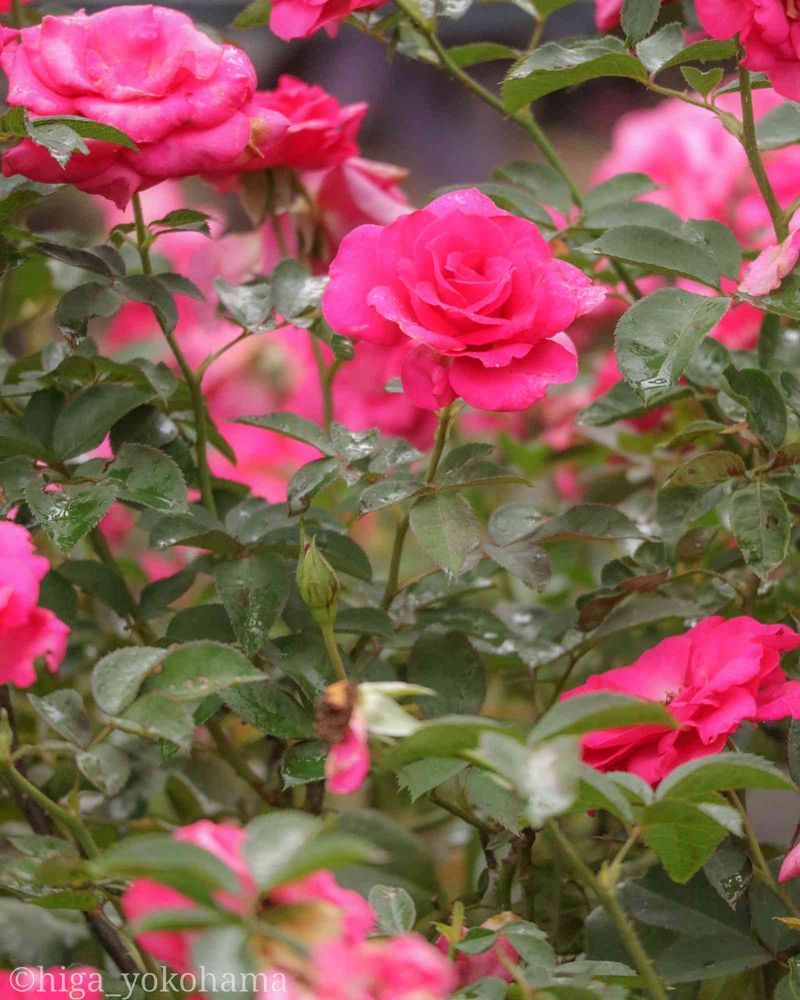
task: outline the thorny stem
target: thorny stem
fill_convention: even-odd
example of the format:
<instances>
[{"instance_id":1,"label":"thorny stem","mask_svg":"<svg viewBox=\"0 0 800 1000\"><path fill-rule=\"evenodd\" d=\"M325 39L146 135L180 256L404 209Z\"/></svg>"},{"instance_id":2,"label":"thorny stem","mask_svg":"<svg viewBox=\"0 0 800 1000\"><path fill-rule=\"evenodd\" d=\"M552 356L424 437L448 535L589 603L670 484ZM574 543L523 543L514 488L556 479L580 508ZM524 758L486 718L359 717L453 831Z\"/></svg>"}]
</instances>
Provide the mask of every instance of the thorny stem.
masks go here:
<instances>
[{"instance_id":1,"label":"thorny stem","mask_svg":"<svg viewBox=\"0 0 800 1000\"><path fill-rule=\"evenodd\" d=\"M226 735L219 720L215 718L211 718L206 721L205 725L221 757L244 782L255 791L258 796L271 807L276 807L277 803L275 797L263 781L253 770Z\"/></svg>"},{"instance_id":2,"label":"thorny stem","mask_svg":"<svg viewBox=\"0 0 800 1000\"><path fill-rule=\"evenodd\" d=\"M167 328L157 313L155 313L159 325L189 389L194 417L196 438L196 453L200 486L203 503L209 514L215 517L217 513L208 461L208 441L205 406L201 390L201 382L192 369L172 332ZM143 274L152 275L152 265L149 249L150 238L144 219L140 195L135 194L132 200L138 248Z\"/></svg>"},{"instance_id":3,"label":"thorny stem","mask_svg":"<svg viewBox=\"0 0 800 1000\"><path fill-rule=\"evenodd\" d=\"M554 820L548 820L546 827L560 853L570 865L578 881L597 897L618 932L647 992L653 1000L668 1000L667 992L637 934L617 898L616 889L613 884L605 884L606 880L599 877L588 867Z\"/></svg>"},{"instance_id":4,"label":"thorny stem","mask_svg":"<svg viewBox=\"0 0 800 1000\"><path fill-rule=\"evenodd\" d=\"M794 917L800 918L800 909L786 890L775 879L770 870L757 836L752 826L747 810L738 794L734 791L729 791L728 796L729 800L742 818L744 837L755 874L764 885Z\"/></svg>"},{"instance_id":5,"label":"thorny stem","mask_svg":"<svg viewBox=\"0 0 800 1000\"><path fill-rule=\"evenodd\" d=\"M758 146L757 142L750 73L741 63L744 53L739 44L737 56L739 60L737 65L741 96L743 130L740 141L745 151L750 167L770 216L778 244L789 235L788 223L767 174Z\"/></svg>"}]
</instances>

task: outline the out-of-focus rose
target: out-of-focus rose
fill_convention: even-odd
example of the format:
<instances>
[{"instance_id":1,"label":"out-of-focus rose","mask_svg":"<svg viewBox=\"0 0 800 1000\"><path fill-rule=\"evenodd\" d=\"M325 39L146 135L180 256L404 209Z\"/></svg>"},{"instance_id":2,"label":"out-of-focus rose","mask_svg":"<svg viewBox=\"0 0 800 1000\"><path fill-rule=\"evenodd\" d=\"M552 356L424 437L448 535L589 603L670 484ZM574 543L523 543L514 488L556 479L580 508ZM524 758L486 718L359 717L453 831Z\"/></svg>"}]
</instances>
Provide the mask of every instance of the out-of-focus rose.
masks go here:
<instances>
[{"instance_id":1,"label":"out-of-focus rose","mask_svg":"<svg viewBox=\"0 0 800 1000\"><path fill-rule=\"evenodd\" d=\"M783 883L796 878L800 875L800 842L793 849L788 852L783 861L779 872L778 881Z\"/></svg>"},{"instance_id":2,"label":"out-of-focus rose","mask_svg":"<svg viewBox=\"0 0 800 1000\"><path fill-rule=\"evenodd\" d=\"M39 656L43 658L50 672L55 672L65 654L69 628L49 610L38 606L40 583L50 568L47 559L36 554L31 536L25 528L10 521L1 521L0 526L0 683L9 683L22 688L31 686L36 680L34 663Z\"/></svg>"},{"instance_id":3,"label":"out-of-focus rose","mask_svg":"<svg viewBox=\"0 0 800 1000\"><path fill-rule=\"evenodd\" d=\"M330 747L325 767L326 787L335 794L349 795L358 791L369 773L370 761L367 739L367 725L359 704L358 686L343 679L331 685L324 692L317 705L315 730L318 737Z\"/></svg>"},{"instance_id":4,"label":"out-of-focus rose","mask_svg":"<svg viewBox=\"0 0 800 1000\"><path fill-rule=\"evenodd\" d=\"M459 986L463 988L487 977L495 977L512 983L513 977L507 966L508 962L514 964L520 959L516 950L506 937L499 935L487 951L473 955L462 952L457 953L454 961L459 980ZM507 911L495 915L482 923L481 928L497 932L519 918L514 914ZM449 944L444 935L440 935L436 942L437 948L445 955L449 949ZM462 937L468 932L463 928Z\"/></svg>"},{"instance_id":5,"label":"out-of-focus rose","mask_svg":"<svg viewBox=\"0 0 800 1000\"><path fill-rule=\"evenodd\" d=\"M525 409L546 394L549 385L573 380L578 370L574 346L563 333L574 320L600 303L606 294L574 266L556 259L534 224L503 211L476 189L444 194L422 210L403 216L388 226L362 225L345 237L330 269L331 280L323 298L323 311L332 328L345 335L389 347L406 346L401 372L404 389L413 403L425 409L437 409L460 397L481 410L508 411Z\"/></svg>"},{"instance_id":6,"label":"out-of-focus rose","mask_svg":"<svg viewBox=\"0 0 800 1000\"><path fill-rule=\"evenodd\" d=\"M60 17L46 16L41 24L21 30L4 47L0 61L9 81L8 103L26 108L32 116L80 115L123 130L139 147L139 152L96 140L88 140L89 155L75 153L63 169L43 147L26 139L3 156L4 175L21 174L46 183L72 183L85 192L101 194L123 208L133 194L162 181L199 173L224 175L262 167L261 155L280 138L288 125L283 115L253 102L256 84L255 70L246 54L234 46L217 44L195 27L189 17L175 10L149 5L115 7L90 16L82 12Z\"/></svg>"},{"instance_id":7,"label":"out-of-focus rose","mask_svg":"<svg viewBox=\"0 0 800 1000\"><path fill-rule=\"evenodd\" d=\"M743 293L754 296L762 296L778 288L784 279L794 268L800 258L800 229L796 229L780 244L769 246L750 264L746 268L739 289Z\"/></svg>"},{"instance_id":8,"label":"out-of-focus rose","mask_svg":"<svg viewBox=\"0 0 800 1000\"><path fill-rule=\"evenodd\" d=\"M336 34L340 22L355 11L373 9L383 5L387 0L273 0L270 19L270 29L279 37L285 40L308 37L324 27L331 36Z\"/></svg>"},{"instance_id":9,"label":"out-of-focus rose","mask_svg":"<svg viewBox=\"0 0 800 1000\"><path fill-rule=\"evenodd\" d=\"M674 730L658 725L635 726L588 734L582 741L584 757L588 764L602 771L628 770L655 785L682 763L723 751L727 740L743 722L775 721L789 716L800 717L800 682L788 680L780 665L781 653L800 647L800 635L783 625L765 625L746 615L727 620L712 615L682 635L665 639L641 655L632 665L594 675L585 684L566 693L564 699L599 691L619 692L664 704L680 725Z\"/></svg>"},{"instance_id":10,"label":"out-of-focus rose","mask_svg":"<svg viewBox=\"0 0 800 1000\"><path fill-rule=\"evenodd\" d=\"M264 152L261 163L265 167L282 167L299 170L317 170L332 167L358 154L355 138L367 109L367 104L359 103L343 106L321 87L309 84L291 75L282 75L275 90L257 92L254 103L265 112L289 121L288 127L280 140Z\"/></svg>"},{"instance_id":11,"label":"out-of-focus rose","mask_svg":"<svg viewBox=\"0 0 800 1000\"><path fill-rule=\"evenodd\" d=\"M387 225L413 210L398 184L408 175L402 167L353 157L326 171L307 172L303 176L304 185L315 201L330 249L334 253L347 233L358 226L371 223Z\"/></svg>"},{"instance_id":12,"label":"out-of-focus rose","mask_svg":"<svg viewBox=\"0 0 800 1000\"><path fill-rule=\"evenodd\" d=\"M739 35L745 50L744 64L748 69L766 73L778 93L791 100L800 100L800 12L794 0L696 0L697 15L703 28L714 38L727 39Z\"/></svg>"}]
</instances>

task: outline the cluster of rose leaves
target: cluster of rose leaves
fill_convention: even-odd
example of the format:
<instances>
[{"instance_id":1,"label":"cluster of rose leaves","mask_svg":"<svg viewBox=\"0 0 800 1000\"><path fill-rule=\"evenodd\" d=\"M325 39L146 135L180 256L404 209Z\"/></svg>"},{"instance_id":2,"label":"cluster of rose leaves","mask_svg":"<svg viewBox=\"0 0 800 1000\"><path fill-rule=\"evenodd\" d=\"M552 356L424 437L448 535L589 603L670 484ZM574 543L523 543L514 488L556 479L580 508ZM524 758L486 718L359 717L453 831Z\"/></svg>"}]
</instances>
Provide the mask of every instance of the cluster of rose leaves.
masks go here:
<instances>
[{"instance_id":1,"label":"cluster of rose leaves","mask_svg":"<svg viewBox=\"0 0 800 1000\"><path fill-rule=\"evenodd\" d=\"M275 167L295 171L324 244L315 247L314 268L330 275L322 311L333 330L354 340L357 352L334 383L336 417L355 431L371 425L429 447L437 410L460 398L480 412L464 419L464 429L500 429L524 438L537 425L555 452L576 443L575 413L620 379L612 353L594 353L594 385L547 398L548 387L576 379L579 352L624 305L581 271L556 257L534 224L502 210L477 190L455 191L414 212L400 188L402 169L361 159L356 139L365 106L343 107L321 89L284 76L274 91L258 91L250 59L232 45L217 45L175 10L148 6L44 19L40 26L5 32L2 65L9 82L8 101L35 116L80 115L123 130L137 145L137 151L94 140L64 168L41 145L26 139L3 156L3 172L47 183L67 183L114 203L104 211L109 225L125 221L130 197L143 191L147 216L162 216L184 204L179 179L199 174L218 190L236 190L244 173ZM711 618L648 651L632 666L598 675L567 697L607 688L667 704L682 728L637 727L590 735L584 739L585 760L601 770L629 770L655 785L681 763L722 750L741 723L800 717L800 684L786 680L780 654L800 646L800 636L786 627L743 618ZM678 101L655 108L625 116L616 129L612 151L595 171L598 181L633 169L648 174L660 188L649 197L681 216L723 220L747 248L762 252L743 277L742 287L755 295L774 289L800 254L794 235L781 247L770 246L769 218L737 140L712 116ZM290 975L294 997L338 998L337 984L358 982L367 997L445 997L458 980L443 943L436 949L415 935L369 940L375 918L366 903L323 871L272 891L270 904L311 908L310 938L319 984L310 983L278 943L265 960ZM198 364L240 332L218 314L214 277L234 282L271 270L282 256L301 253L306 237L302 213L289 213L248 234L175 233L162 238L160 252L207 295L207 303L181 298L177 336L191 362ZM268 344L250 337L213 368L204 386L210 415L221 422L244 413L289 410L318 421L323 409L309 332L288 325L270 334ZM49 566L23 527L0 524L2 584L0 591L0 679L23 689L34 683L37 656L56 672L65 652L68 628L38 603L39 585ZM775 89L756 92L756 114L763 115L785 97L800 98L800 41L783 2L697 0L701 26L715 38L740 34L749 68L767 72ZM270 502L282 500L290 472L316 454L311 447L240 425L225 424L224 434L237 457L236 465L214 452L211 471L243 483ZM174 834L220 857L239 878L239 890L222 904L241 915L257 905L254 882L241 854L241 829L202 820ZM351 11L379 6L372 0L274 0L270 25L281 38L306 37L322 27L332 32ZM356 706L346 733L329 757L327 772L332 791L354 793L369 773L366 726ZM173 889L142 879L131 884L122 901L128 918L193 904ZM109 351L157 337L150 309L129 303L103 334ZM711 335L734 349L754 346L761 313L745 303L732 309ZM191 968L189 932L143 933L141 947L179 971ZM799 151L792 147L767 156L767 172L782 205L795 197ZM462 954L458 971L462 985L484 975L511 976L495 955L469 961ZM122 545L132 526L126 509L114 507L102 526L114 546ZM565 499L580 500L583 484L567 464L556 482ZM621 3L597 1L598 25L607 30L617 22ZM147 568L154 578L176 568L151 555ZM799 857L789 854L782 876L797 875ZM402 379L403 395L381 390L394 376ZM737 99L729 96L718 103L735 111ZM658 410L644 418L650 427L661 419Z\"/></svg>"}]
</instances>

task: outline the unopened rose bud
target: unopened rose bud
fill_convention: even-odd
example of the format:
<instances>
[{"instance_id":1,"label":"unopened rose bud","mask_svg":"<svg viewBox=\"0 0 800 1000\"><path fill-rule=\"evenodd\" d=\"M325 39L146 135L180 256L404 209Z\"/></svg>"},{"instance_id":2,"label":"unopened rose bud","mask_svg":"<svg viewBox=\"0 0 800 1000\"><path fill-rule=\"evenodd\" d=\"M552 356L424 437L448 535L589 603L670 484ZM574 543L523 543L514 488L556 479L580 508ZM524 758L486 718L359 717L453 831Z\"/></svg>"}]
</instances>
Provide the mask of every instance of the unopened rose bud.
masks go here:
<instances>
[{"instance_id":1,"label":"unopened rose bud","mask_svg":"<svg viewBox=\"0 0 800 1000\"><path fill-rule=\"evenodd\" d=\"M316 540L312 538L311 542L304 541L301 555L298 563L296 579L299 593L301 598L318 624L323 627L331 625L336 621L338 598L340 587L338 578L333 568L324 556L317 549Z\"/></svg>"}]
</instances>

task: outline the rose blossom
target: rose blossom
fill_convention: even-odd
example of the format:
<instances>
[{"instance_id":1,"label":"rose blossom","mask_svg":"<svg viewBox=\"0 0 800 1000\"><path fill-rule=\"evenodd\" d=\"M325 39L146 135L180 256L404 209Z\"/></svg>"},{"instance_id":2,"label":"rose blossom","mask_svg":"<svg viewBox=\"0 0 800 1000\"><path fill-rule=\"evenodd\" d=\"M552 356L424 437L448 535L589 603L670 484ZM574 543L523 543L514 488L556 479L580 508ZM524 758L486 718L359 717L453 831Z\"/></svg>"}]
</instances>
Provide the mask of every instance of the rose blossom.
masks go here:
<instances>
[{"instance_id":1,"label":"rose blossom","mask_svg":"<svg viewBox=\"0 0 800 1000\"><path fill-rule=\"evenodd\" d=\"M331 36L336 34L340 22L355 11L373 9L382 6L387 0L273 0L270 19L270 27L274 34L286 41L298 38L307 38L324 27Z\"/></svg>"},{"instance_id":2,"label":"rose blossom","mask_svg":"<svg viewBox=\"0 0 800 1000\"><path fill-rule=\"evenodd\" d=\"M794 268L800 258L800 229L796 229L780 244L769 246L751 263L746 268L738 291L753 296L762 296L778 288L784 279Z\"/></svg>"},{"instance_id":3,"label":"rose blossom","mask_svg":"<svg viewBox=\"0 0 800 1000\"><path fill-rule=\"evenodd\" d=\"M326 688L317 704L315 732L320 739L331 747L325 765L326 788L334 794L346 795L355 793L362 785L369 772L370 758L368 747L366 722L359 703L358 686L347 681L338 681Z\"/></svg>"},{"instance_id":4,"label":"rose blossom","mask_svg":"<svg viewBox=\"0 0 800 1000\"><path fill-rule=\"evenodd\" d=\"M507 967L507 963L515 964L520 960L516 950L506 937L499 935L487 950L479 954L470 954L463 952L457 952L454 961L459 980L459 986L463 988L487 977L493 977L512 982L514 977ZM506 925L520 918L509 911L496 914L482 923L481 928L496 932L501 931ZM449 949L449 943L443 934L436 941L437 948L445 955ZM467 929L462 928L462 938L467 934Z\"/></svg>"},{"instance_id":5,"label":"rose blossom","mask_svg":"<svg viewBox=\"0 0 800 1000\"><path fill-rule=\"evenodd\" d=\"M704 30L714 38L727 39L739 34L746 53L743 63L748 69L766 73L778 93L792 100L800 100L800 13L794 0L696 0L697 15Z\"/></svg>"},{"instance_id":6,"label":"rose blossom","mask_svg":"<svg viewBox=\"0 0 800 1000\"><path fill-rule=\"evenodd\" d=\"M788 852L783 861L779 872L778 881L781 883L797 878L800 874L800 842Z\"/></svg>"},{"instance_id":7,"label":"rose blossom","mask_svg":"<svg viewBox=\"0 0 800 1000\"><path fill-rule=\"evenodd\" d=\"M47 559L36 554L31 536L25 528L10 521L0 521L0 683L10 683L22 688L31 686L36 680L34 661L41 656L51 673L56 671L65 654L69 628L49 610L38 606L40 583L50 569Z\"/></svg>"},{"instance_id":8,"label":"rose blossom","mask_svg":"<svg viewBox=\"0 0 800 1000\"><path fill-rule=\"evenodd\" d=\"M585 684L566 693L564 699L599 691L618 692L665 704L680 726L677 730L658 725L628 727L588 734L582 741L585 762L600 770L629 770L654 785L682 763L722 751L727 740L743 722L772 721L788 716L800 718L800 681L789 681L780 666L780 653L800 647L800 635L783 625L765 625L746 615L727 620L712 615L682 635L667 638L640 656L633 664L590 677Z\"/></svg>"},{"instance_id":9,"label":"rose blossom","mask_svg":"<svg viewBox=\"0 0 800 1000\"><path fill-rule=\"evenodd\" d=\"M32 116L82 115L122 130L139 146L139 153L103 141L87 140L88 154L75 153L63 169L45 148L27 139L2 156L4 175L22 174L43 183L72 183L85 192L101 194L123 208L133 194L166 179L196 174L228 174L262 167L262 156L288 126L283 116L253 102L256 85L255 70L247 54L232 45L218 45L195 27L189 17L173 9L149 5L115 7L90 16L82 12L60 17L45 16L41 24L18 31L4 47L0 61L8 79L8 104L25 107Z\"/></svg>"},{"instance_id":10,"label":"rose blossom","mask_svg":"<svg viewBox=\"0 0 800 1000\"><path fill-rule=\"evenodd\" d=\"M458 396L479 409L507 411L524 409L545 395L550 384L572 381L578 372L575 350L563 331L580 315L597 306L606 294L573 265L557 260L533 223L505 212L474 188L450 193L387 226L363 225L346 236L330 269L330 281L323 298L323 314L333 329L350 337L392 347L400 343L407 348L400 371L405 391L415 405L432 410L448 404Z\"/></svg>"},{"instance_id":11,"label":"rose blossom","mask_svg":"<svg viewBox=\"0 0 800 1000\"><path fill-rule=\"evenodd\" d=\"M260 91L255 96L256 105L267 113L288 121L288 127L280 140L264 152L261 162L262 167L282 167L299 170L315 170L327 168L343 162L359 153L355 138L367 109L365 102L343 106L321 87L309 84L291 75L282 75L273 91Z\"/></svg>"}]
</instances>

